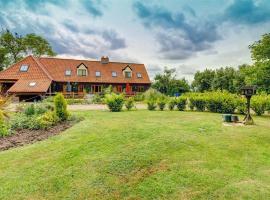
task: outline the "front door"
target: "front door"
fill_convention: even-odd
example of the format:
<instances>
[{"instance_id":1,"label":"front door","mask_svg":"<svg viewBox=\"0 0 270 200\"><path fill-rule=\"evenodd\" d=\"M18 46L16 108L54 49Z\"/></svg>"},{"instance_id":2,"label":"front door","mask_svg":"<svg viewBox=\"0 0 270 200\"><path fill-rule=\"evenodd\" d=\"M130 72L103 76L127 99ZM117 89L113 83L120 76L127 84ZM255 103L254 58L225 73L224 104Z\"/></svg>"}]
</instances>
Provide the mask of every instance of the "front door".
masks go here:
<instances>
[{"instance_id":1,"label":"front door","mask_svg":"<svg viewBox=\"0 0 270 200\"><path fill-rule=\"evenodd\" d=\"M122 93L122 85L118 85L117 88L117 92Z\"/></svg>"},{"instance_id":2,"label":"front door","mask_svg":"<svg viewBox=\"0 0 270 200\"><path fill-rule=\"evenodd\" d=\"M84 88L84 85L83 84L79 84L78 88L78 92L83 92Z\"/></svg>"}]
</instances>

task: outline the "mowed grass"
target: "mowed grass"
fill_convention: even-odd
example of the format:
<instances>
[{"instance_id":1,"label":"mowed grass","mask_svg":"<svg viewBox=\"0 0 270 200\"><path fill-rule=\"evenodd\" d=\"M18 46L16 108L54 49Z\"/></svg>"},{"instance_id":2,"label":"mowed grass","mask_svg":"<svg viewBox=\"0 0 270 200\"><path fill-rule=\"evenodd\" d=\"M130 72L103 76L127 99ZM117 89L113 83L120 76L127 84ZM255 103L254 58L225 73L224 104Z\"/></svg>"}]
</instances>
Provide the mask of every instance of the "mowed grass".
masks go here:
<instances>
[{"instance_id":1,"label":"mowed grass","mask_svg":"<svg viewBox=\"0 0 270 200\"><path fill-rule=\"evenodd\" d=\"M77 112L86 119L59 135L44 141L0 153L0 199L40 199L158 199L270 199L270 117L256 117L256 126L236 127L227 127L222 125L220 114L191 112L167 111L140 111L114 113L99 111Z\"/></svg>"}]
</instances>

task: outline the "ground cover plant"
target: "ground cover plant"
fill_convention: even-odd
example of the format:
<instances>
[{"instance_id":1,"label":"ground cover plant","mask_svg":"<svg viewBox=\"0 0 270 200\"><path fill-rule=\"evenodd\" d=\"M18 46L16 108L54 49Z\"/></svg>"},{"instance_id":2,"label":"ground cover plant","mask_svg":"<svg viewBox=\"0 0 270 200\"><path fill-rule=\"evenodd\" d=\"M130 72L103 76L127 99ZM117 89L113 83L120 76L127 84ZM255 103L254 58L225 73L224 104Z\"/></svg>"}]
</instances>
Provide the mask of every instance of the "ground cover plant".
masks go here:
<instances>
[{"instance_id":1,"label":"ground cover plant","mask_svg":"<svg viewBox=\"0 0 270 200\"><path fill-rule=\"evenodd\" d=\"M37 143L19 148L1 152L0 157L1 162L0 169L0 199L6 200L27 199L127 199L269 199L270 195L269 187L270 183L269 172L270 166L269 143L270 139L269 130L269 117L253 117L257 125L245 127L227 127L222 125L220 114L205 112L182 112L160 111L150 112L146 110L139 110L135 112L122 112L118 113L99 111L93 111L75 112L79 116L84 116L84 120L59 135Z\"/></svg>"}]
</instances>

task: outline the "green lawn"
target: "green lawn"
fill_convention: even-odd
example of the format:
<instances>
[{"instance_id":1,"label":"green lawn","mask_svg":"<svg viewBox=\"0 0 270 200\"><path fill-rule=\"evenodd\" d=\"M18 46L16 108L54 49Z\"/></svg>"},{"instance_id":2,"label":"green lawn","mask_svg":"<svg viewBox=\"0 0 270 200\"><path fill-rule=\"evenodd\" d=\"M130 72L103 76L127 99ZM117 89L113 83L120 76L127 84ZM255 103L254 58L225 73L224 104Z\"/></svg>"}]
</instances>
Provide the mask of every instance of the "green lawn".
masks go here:
<instances>
[{"instance_id":1,"label":"green lawn","mask_svg":"<svg viewBox=\"0 0 270 200\"><path fill-rule=\"evenodd\" d=\"M143 199L265 199L270 199L270 117L255 117L257 125L244 127L223 127L220 114L171 111L141 111L114 113L99 111L78 112L77 114L85 116L85 120L59 135L35 144L6 151L0 153L0 199L39 199Z\"/></svg>"}]
</instances>

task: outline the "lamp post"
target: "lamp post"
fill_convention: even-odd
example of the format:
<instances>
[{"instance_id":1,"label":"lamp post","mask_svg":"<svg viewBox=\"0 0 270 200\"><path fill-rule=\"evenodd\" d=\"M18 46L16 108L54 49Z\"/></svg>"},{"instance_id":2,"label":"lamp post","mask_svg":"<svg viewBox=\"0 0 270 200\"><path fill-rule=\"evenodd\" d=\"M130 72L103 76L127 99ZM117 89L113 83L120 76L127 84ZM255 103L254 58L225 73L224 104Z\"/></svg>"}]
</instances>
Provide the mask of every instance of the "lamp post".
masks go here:
<instances>
[{"instance_id":1,"label":"lamp post","mask_svg":"<svg viewBox=\"0 0 270 200\"><path fill-rule=\"evenodd\" d=\"M256 87L254 86L245 86L241 88L242 94L243 95L246 97L247 101L247 110L246 115L244 119L243 123L247 125L251 125L255 123L254 122L250 114L250 102L252 95L255 95L256 93Z\"/></svg>"}]
</instances>

